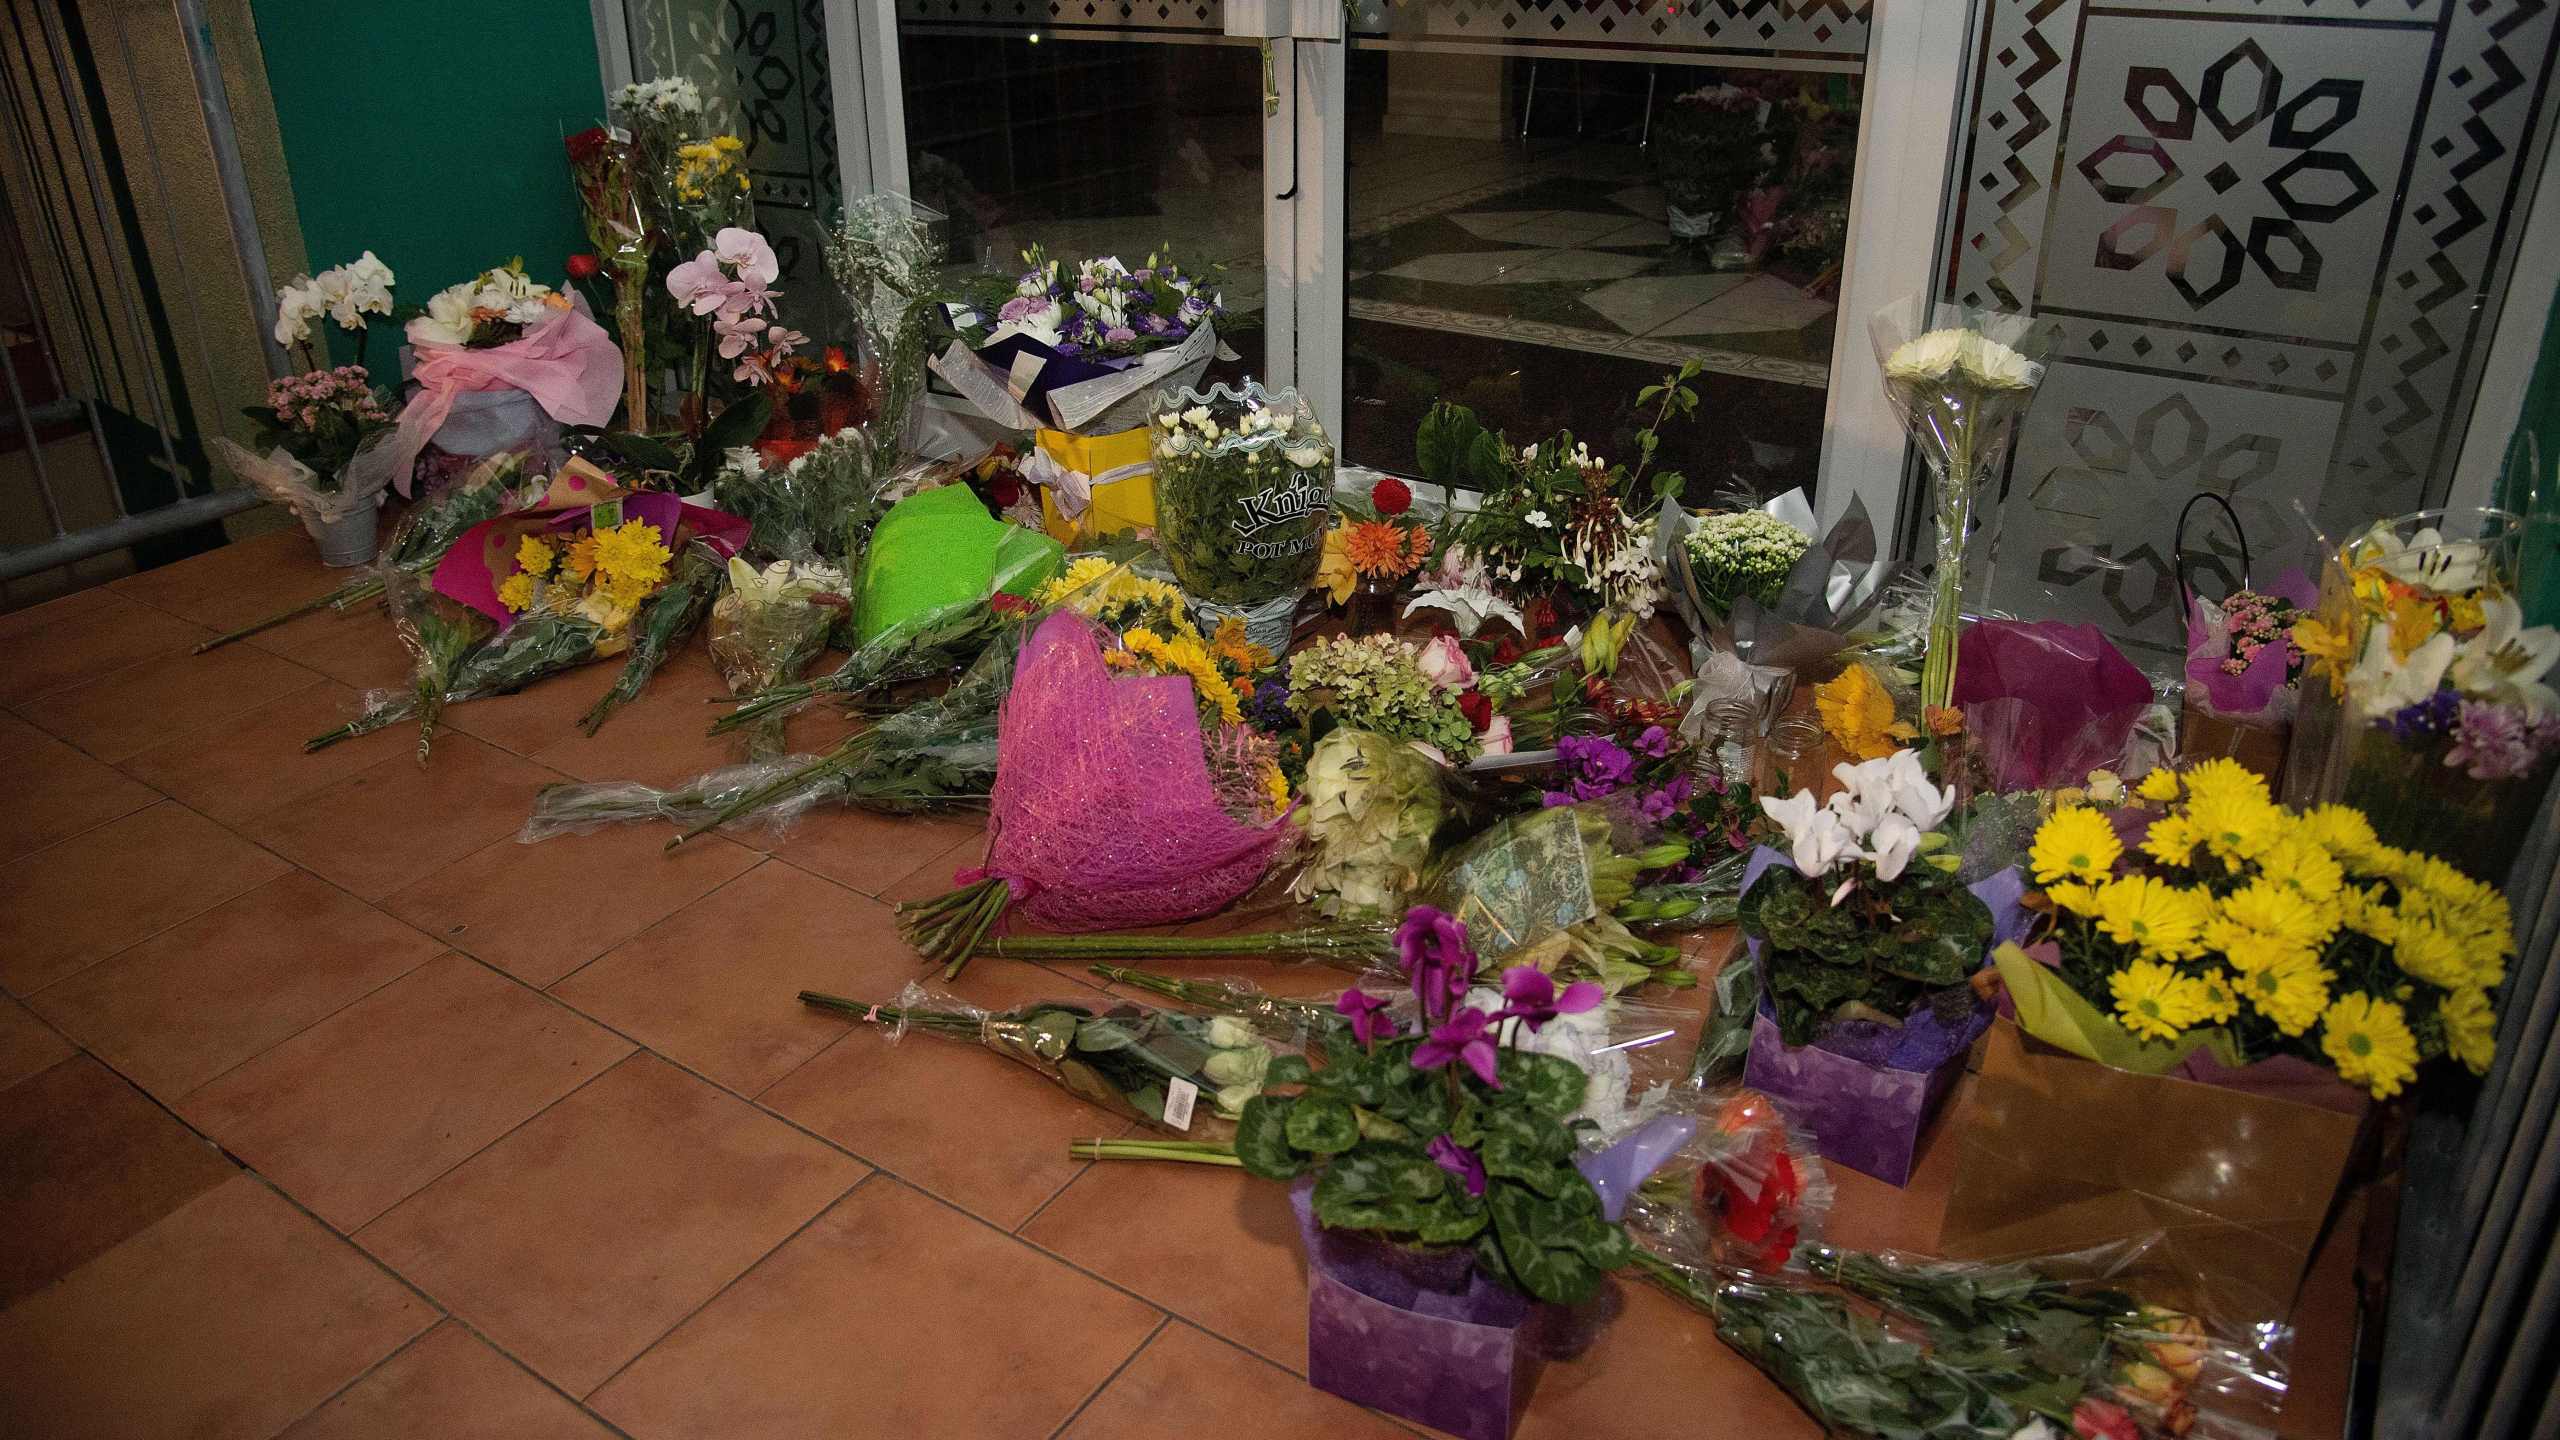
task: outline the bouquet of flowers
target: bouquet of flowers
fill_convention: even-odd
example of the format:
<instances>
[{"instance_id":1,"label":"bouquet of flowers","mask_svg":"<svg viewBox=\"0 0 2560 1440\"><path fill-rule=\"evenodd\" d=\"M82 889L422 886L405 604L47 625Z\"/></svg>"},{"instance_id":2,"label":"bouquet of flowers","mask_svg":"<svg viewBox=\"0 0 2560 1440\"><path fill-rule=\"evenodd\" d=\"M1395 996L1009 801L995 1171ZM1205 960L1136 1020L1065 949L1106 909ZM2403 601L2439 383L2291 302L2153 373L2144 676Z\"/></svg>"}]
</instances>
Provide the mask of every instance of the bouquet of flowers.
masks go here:
<instances>
[{"instance_id":1,"label":"bouquet of flowers","mask_svg":"<svg viewBox=\"0 0 2560 1440\"><path fill-rule=\"evenodd\" d=\"M799 992L802 1003L885 1026L893 1042L912 1029L977 1043L1041 1073L1080 1098L1161 1132L1191 1134L1209 1117L1193 1113L1202 1096L1210 1097L1216 1117L1231 1122L1245 1110L1277 1063L1272 1042L1251 1025L1231 1016L1203 1017L1127 1003L1100 1005L1085 1001L1046 1001L993 1013L910 983L890 1005L874 1005L813 991Z\"/></svg>"},{"instance_id":2,"label":"bouquet of flowers","mask_svg":"<svg viewBox=\"0 0 2560 1440\"><path fill-rule=\"evenodd\" d=\"M1637 887L1705 887L1728 897L1735 893L1759 816L1747 778L1728 778L1714 757L1702 755L1673 729L1664 718L1638 703L1619 701L1604 713L1610 733L1562 736L1556 741L1560 785L1541 794L1546 808L1596 802L1619 828L1647 846L1671 841L1685 851L1677 862L1638 876Z\"/></svg>"},{"instance_id":3,"label":"bouquet of flowers","mask_svg":"<svg viewBox=\"0 0 2560 1440\"><path fill-rule=\"evenodd\" d=\"M846 577L829 567L777 559L760 570L734 555L727 563L729 586L714 604L710 618L710 654L735 695L755 694L792 680L824 648L829 635L851 610ZM777 716L750 731L748 747L750 758L768 758L779 753L785 717Z\"/></svg>"},{"instance_id":4,"label":"bouquet of flowers","mask_svg":"<svg viewBox=\"0 0 2560 1440\"><path fill-rule=\"evenodd\" d=\"M1720 82L1674 96L1663 115L1651 147L1673 237L1705 247L1734 222L1742 200L1776 164L1775 150L1764 133L1766 122L1781 113L1756 90Z\"/></svg>"},{"instance_id":5,"label":"bouquet of flowers","mask_svg":"<svg viewBox=\"0 0 2560 1440\"><path fill-rule=\"evenodd\" d=\"M412 690L371 695L358 718L307 743L312 750L415 716L421 723L419 758L424 762L445 704L513 692L545 676L599 658L632 653L623 677L588 717L591 727L636 690L707 611L728 558L745 538L745 526L732 517L684 505L671 495L614 496L594 505L550 505L484 522L457 540L436 567L431 592L409 585L393 593L402 637L420 661ZM610 489L610 479L574 465L554 477L553 499L568 493L562 482L574 481L596 494Z\"/></svg>"},{"instance_id":6,"label":"bouquet of flowers","mask_svg":"<svg viewBox=\"0 0 2560 1440\"><path fill-rule=\"evenodd\" d=\"M1218 348L1215 323L1225 314L1222 297L1165 252L1152 253L1136 268L1105 254L1066 265L1035 246L1022 254L1025 270L1011 286L944 306L956 339L931 365L992 419L1020 429L1046 428L1078 434L1114 433L1145 423L1144 397L1153 390L1195 385Z\"/></svg>"},{"instance_id":7,"label":"bouquet of flowers","mask_svg":"<svg viewBox=\"0 0 2560 1440\"><path fill-rule=\"evenodd\" d=\"M1647 1277L1714 1319L1719 1338L1763 1371L1829 1431L1885 1440L2154 1440L2185 1435L2197 1420L2193 1395L2210 1386L2282 1391L2284 1381L2257 1354L2213 1341L2195 1315L2142 1300L2127 1275L2161 1239L2156 1235L2108 1252L1999 1264L1944 1261L1815 1245L1801 1248L1802 1274L1725 1269L1638 1250L1633 1259Z\"/></svg>"},{"instance_id":8,"label":"bouquet of flowers","mask_svg":"<svg viewBox=\"0 0 2560 1440\"><path fill-rule=\"evenodd\" d=\"M829 272L846 297L859 321L868 353L879 369L870 421L884 436L901 437L913 405L924 389L927 316L931 307L931 248L927 221L913 202L896 195L874 194L853 198L823 247Z\"/></svg>"},{"instance_id":9,"label":"bouquet of flowers","mask_svg":"<svg viewBox=\"0 0 2560 1440\"><path fill-rule=\"evenodd\" d=\"M2560 657L2560 629L2526 625L2512 590L2510 516L2481 516L2481 539L2447 538L2451 517L2420 515L2378 524L2340 550L2317 617L2296 621L2289 636L2345 710L2345 793L2391 842L2440 855L2480 877L2503 879L2538 811L2560 752L2560 702L2547 678ZM2299 794L2324 791L2322 765L2308 763L2289 789Z\"/></svg>"},{"instance_id":10,"label":"bouquet of flowers","mask_svg":"<svg viewBox=\"0 0 2560 1440\"><path fill-rule=\"evenodd\" d=\"M1889 400L1919 446L1936 480L1934 582L1926 657L1920 686L1923 709L1950 705L1962 619L1967 545L1976 524L1976 509L1985 481L1999 470L2014 430L2043 376L2043 366L2027 352L2037 348L2026 317L1982 313L1910 299L1878 311L1870 325Z\"/></svg>"},{"instance_id":11,"label":"bouquet of flowers","mask_svg":"<svg viewBox=\"0 0 2560 1440\"><path fill-rule=\"evenodd\" d=\"M375 388L362 362L369 329L365 316L391 314L394 273L368 250L357 261L329 268L316 277L298 275L277 292L276 342L296 349L306 373L271 381L266 405L243 408L256 430L253 449L217 435L211 443L223 462L266 497L296 515L323 545L324 560L331 565L360 564L373 557L373 512L389 476L354 472L355 455L392 424L384 395ZM357 363L332 368L321 363L311 324L324 316L357 337ZM339 539L330 532L359 516L361 533Z\"/></svg>"},{"instance_id":12,"label":"bouquet of flowers","mask_svg":"<svg viewBox=\"0 0 2560 1440\"><path fill-rule=\"evenodd\" d=\"M1017 904L1023 917L1052 930L1105 929L1194 919L1228 905L1260 879L1288 830L1275 820L1239 818L1258 806L1221 793L1211 767L1194 674L1120 674L1107 662L1100 628L1082 615L1061 611L1040 622L1023 650L1018 683L1005 702L988 863L950 894L900 908L901 932L929 959L956 975L997 920Z\"/></svg>"},{"instance_id":13,"label":"bouquet of flowers","mask_svg":"<svg viewBox=\"0 0 2560 1440\"><path fill-rule=\"evenodd\" d=\"M1284 648L1296 603L1316 572L1333 493L1333 451L1311 410L1292 391L1268 392L1250 380L1240 392L1219 384L1204 394L1187 388L1159 391L1152 400L1151 452L1155 468L1159 545L1182 588L1210 613L1243 615L1260 644Z\"/></svg>"},{"instance_id":14,"label":"bouquet of flowers","mask_svg":"<svg viewBox=\"0 0 2560 1440\"><path fill-rule=\"evenodd\" d=\"M752 185L741 167L745 146L740 137L712 129L703 95L695 82L678 76L625 85L608 98L608 111L616 123L630 132L634 153L645 169L648 183L645 189L651 230L679 251L697 249L721 228L752 223Z\"/></svg>"},{"instance_id":15,"label":"bouquet of flowers","mask_svg":"<svg viewBox=\"0 0 2560 1440\"><path fill-rule=\"evenodd\" d=\"M1710 514L1698 518L1683 540L1706 612L1720 621L1729 615L1735 598L1748 595L1764 607L1775 606L1791 572L1811 543L1808 532L1763 509Z\"/></svg>"},{"instance_id":16,"label":"bouquet of flowers","mask_svg":"<svg viewBox=\"0 0 2560 1440\"><path fill-rule=\"evenodd\" d=\"M1397 741L1425 743L1449 758L1463 760L1478 750L1476 731L1460 704L1460 668L1470 666L1453 641L1422 647L1390 635L1322 639L1288 658L1289 710L1302 718L1325 712L1339 725ZM1473 679L1472 668L1465 668L1465 680Z\"/></svg>"},{"instance_id":17,"label":"bouquet of flowers","mask_svg":"<svg viewBox=\"0 0 2560 1440\"><path fill-rule=\"evenodd\" d=\"M2361 812L2340 804L2293 812L2274 802L2263 778L2227 759L2186 771L2152 770L2135 792L2158 809L2143 828L2123 832L2096 809L2061 808L2036 832L2031 860L2058 963L2046 967L2012 946L1995 957L2025 1030L2066 1050L2124 1069L2163 1074L2204 1046L2227 1067L2287 1054L2324 1066L2379 1098L2398 1093L2426 1062L2446 1055L2479 1075L2493 1059L2496 990L2515 945L2506 897L2438 858L2385 845Z\"/></svg>"},{"instance_id":18,"label":"bouquet of flowers","mask_svg":"<svg viewBox=\"0 0 2560 1440\"><path fill-rule=\"evenodd\" d=\"M2181 754L2194 760L2225 754L2240 759L2272 780L2278 779L2306 657L2290 638L2294 623L2310 617L2316 596L2297 572L2266 592L2245 588L2231 592L2218 603L2191 594L2187 603L2185 689L2180 728Z\"/></svg>"},{"instance_id":19,"label":"bouquet of flowers","mask_svg":"<svg viewBox=\"0 0 2560 1440\"><path fill-rule=\"evenodd\" d=\"M636 141L597 126L570 136L565 143L589 241L602 266L611 269L617 327L624 368L624 428L643 432L649 423L647 389L648 283L653 257L647 214L649 199L646 161Z\"/></svg>"},{"instance_id":20,"label":"bouquet of flowers","mask_svg":"<svg viewBox=\"0 0 2560 1440\"><path fill-rule=\"evenodd\" d=\"M516 260L439 292L405 329L415 361L411 377L418 385L394 424L362 447L348 470L351 486L390 484L407 493L417 457L463 409L477 414L494 406L522 411L510 419L486 415L474 429L505 423L509 439L494 445L475 435L474 453L544 444L558 427L601 427L611 419L621 400L623 370L621 352L576 300L531 279Z\"/></svg>"},{"instance_id":21,"label":"bouquet of flowers","mask_svg":"<svg viewBox=\"0 0 2560 1440\"><path fill-rule=\"evenodd\" d=\"M686 313L709 322L708 343L715 343L719 359L732 364L731 380L754 387L768 384L774 379L774 367L809 338L774 322L775 303L781 292L770 288L780 274L779 262L766 238L751 230L733 226L718 230L710 246L670 269L666 283L669 294ZM710 367L707 355L697 355L695 375L697 410L707 411Z\"/></svg>"}]
</instances>

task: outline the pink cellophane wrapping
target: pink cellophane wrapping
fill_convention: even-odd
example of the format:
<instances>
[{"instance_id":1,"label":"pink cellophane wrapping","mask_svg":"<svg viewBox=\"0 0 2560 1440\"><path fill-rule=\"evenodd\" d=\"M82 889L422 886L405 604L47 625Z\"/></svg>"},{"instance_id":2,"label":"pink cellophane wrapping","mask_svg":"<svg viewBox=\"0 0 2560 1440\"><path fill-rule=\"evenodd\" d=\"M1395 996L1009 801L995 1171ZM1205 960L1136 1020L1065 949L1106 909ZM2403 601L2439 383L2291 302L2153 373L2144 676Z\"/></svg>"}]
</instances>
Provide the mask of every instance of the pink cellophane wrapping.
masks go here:
<instances>
[{"instance_id":1,"label":"pink cellophane wrapping","mask_svg":"<svg viewBox=\"0 0 2560 1440\"><path fill-rule=\"evenodd\" d=\"M1996 789L2006 792L2080 783L2091 769L2118 764L2136 720L2153 699L2152 685L2094 625L2049 621L1982 620L1965 629L1951 699L1963 711L1966 733L1987 760Z\"/></svg>"},{"instance_id":2,"label":"pink cellophane wrapping","mask_svg":"<svg viewBox=\"0 0 2560 1440\"><path fill-rule=\"evenodd\" d=\"M2189 601L2186 632L2188 697L2200 703L2207 712L2227 719L2272 721L2290 718L2285 681L2292 653L2289 640L2263 646L2238 674L2222 669L2232 650L2227 627L2209 618L2201 598ZM2309 610L2317 604L2317 589L2300 569L2291 570L2263 593L2285 600L2298 609Z\"/></svg>"},{"instance_id":3,"label":"pink cellophane wrapping","mask_svg":"<svg viewBox=\"0 0 2560 1440\"><path fill-rule=\"evenodd\" d=\"M1288 832L1285 823L1254 825L1235 820L1221 807L1208 771L1192 683L1185 677L1119 676L1107 669L1096 627L1070 611L1044 619L1026 644L1013 689L1003 705L987 865L962 881L992 876L1009 882L1018 916L1043 928L1066 931L1124 928L1193 919L1225 908L1259 881Z\"/></svg>"},{"instance_id":4,"label":"pink cellophane wrapping","mask_svg":"<svg viewBox=\"0 0 2560 1440\"><path fill-rule=\"evenodd\" d=\"M531 325L517 340L486 348L418 344L412 378L421 386L402 410L397 423L360 452L349 467L349 482L389 483L407 495L410 474L418 456L447 418L460 391L524 390L558 423L574 426L602 426L611 419L621 398L623 375L620 350L578 301Z\"/></svg>"}]
</instances>

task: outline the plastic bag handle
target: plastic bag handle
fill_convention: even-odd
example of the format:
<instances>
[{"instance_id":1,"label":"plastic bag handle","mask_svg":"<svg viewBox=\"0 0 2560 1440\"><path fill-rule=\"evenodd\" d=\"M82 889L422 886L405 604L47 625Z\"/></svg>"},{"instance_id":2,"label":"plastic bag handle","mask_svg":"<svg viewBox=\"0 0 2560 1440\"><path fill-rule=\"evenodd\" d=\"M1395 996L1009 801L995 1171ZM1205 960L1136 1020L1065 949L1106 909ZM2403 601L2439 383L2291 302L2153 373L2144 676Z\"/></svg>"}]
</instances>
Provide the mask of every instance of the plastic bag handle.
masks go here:
<instances>
[{"instance_id":1,"label":"plastic bag handle","mask_svg":"<svg viewBox=\"0 0 2560 1440\"><path fill-rule=\"evenodd\" d=\"M2193 609L2194 590L2188 580L2189 560L2185 537L2191 514L2199 503L2209 502L2220 507L2229 521L2240 550L2241 572L2240 588L2245 589L2249 586L2252 564L2245 530L2235 509L2224 496L2210 491L2198 491L2181 507L2173 538L2173 570L2181 595L2182 613Z\"/></svg>"}]
</instances>

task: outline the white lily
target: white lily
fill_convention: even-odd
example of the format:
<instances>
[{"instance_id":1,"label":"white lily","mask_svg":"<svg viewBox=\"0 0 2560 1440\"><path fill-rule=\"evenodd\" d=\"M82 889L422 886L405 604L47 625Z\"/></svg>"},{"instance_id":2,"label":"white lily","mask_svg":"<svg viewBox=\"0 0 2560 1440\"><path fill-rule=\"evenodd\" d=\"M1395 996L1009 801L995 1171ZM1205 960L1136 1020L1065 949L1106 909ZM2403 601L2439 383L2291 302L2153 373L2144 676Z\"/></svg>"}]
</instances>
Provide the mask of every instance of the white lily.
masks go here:
<instances>
[{"instance_id":1,"label":"white lily","mask_svg":"<svg viewBox=\"0 0 2560 1440\"><path fill-rule=\"evenodd\" d=\"M2358 547L2358 560L2379 566L2391 578L2443 594L2458 594L2477 589L2489 578L2491 556L2487 547L2478 541L2447 541L2435 527L2424 527L2404 542L2387 529L2376 529Z\"/></svg>"},{"instance_id":2,"label":"white lily","mask_svg":"<svg viewBox=\"0 0 2560 1440\"><path fill-rule=\"evenodd\" d=\"M2520 704L2531 718L2538 719L2560 704L2560 697L2543 679L2560 659L2560 631L2548 626L2524 627L2522 609L2512 597L2501 595L2483 598L2484 627L2459 649L2450 667L2454 685L2469 699Z\"/></svg>"},{"instance_id":3,"label":"white lily","mask_svg":"<svg viewBox=\"0 0 2560 1440\"><path fill-rule=\"evenodd\" d=\"M2390 649L2389 626L2377 625L2370 631L2364 653L2347 677L2346 686L2366 716L2383 716L2425 700L2438 691L2457 651L2457 643L2449 633L2439 632L2414 649L2405 661L2394 659Z\"/></svg>"}]
</instances>

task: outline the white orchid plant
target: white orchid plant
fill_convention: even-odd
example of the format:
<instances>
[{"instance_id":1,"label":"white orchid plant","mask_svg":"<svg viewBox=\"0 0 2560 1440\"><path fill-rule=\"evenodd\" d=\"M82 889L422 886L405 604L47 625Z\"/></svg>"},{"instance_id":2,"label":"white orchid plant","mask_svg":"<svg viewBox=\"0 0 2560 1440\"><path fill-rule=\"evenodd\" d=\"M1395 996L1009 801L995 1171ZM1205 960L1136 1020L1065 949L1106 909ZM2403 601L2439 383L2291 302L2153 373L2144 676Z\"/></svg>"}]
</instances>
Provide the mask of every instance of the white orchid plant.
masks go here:
<instances>
[{"instance_id":1,"label":"white orchid plant","mask_svg":"<svg viewBox=\"0 0 2560 1440\"><path fill-rule=\"evenodd\" d=\"M323 317L357 336L358 363L362 363L368 315L388 317L392 312L393 271L368 249L357 260L325 269L316 276L298 274L276 292L278 311L273 333L277 345L300 348L305 366L316 369L320 365L313 344L313 323Z\"/></svg>"},{"instance_id":2,"label":"white orchid plant","mask_svg":"<svg viewBox=\"0 0 2560 1440\"><path fill-rule=\"evenodd\" d=\"M438 292L428 300L424 313L408 321L405 334L412 345L488 348L514 341L553 310L569 308L568 297L528 277L519 258Z\"/></svg>"}]
</instances>

